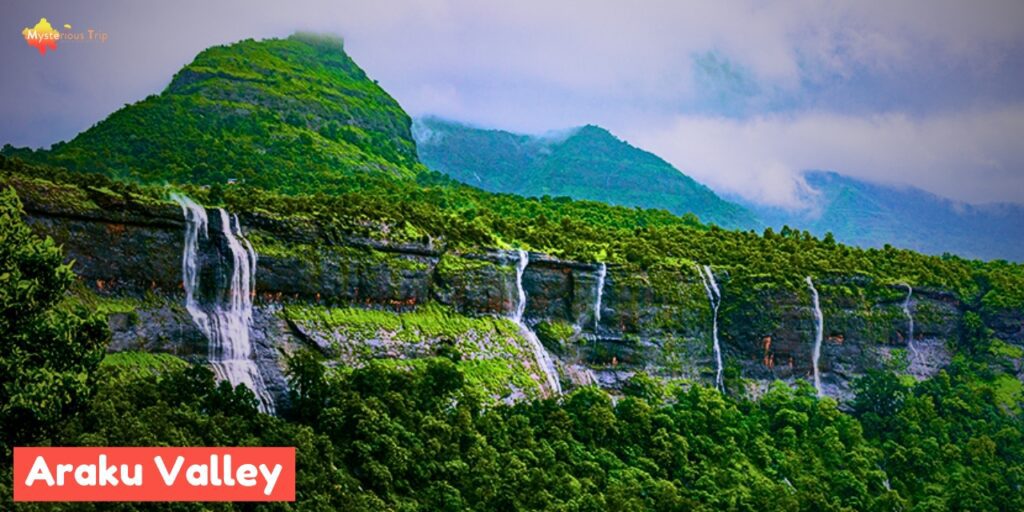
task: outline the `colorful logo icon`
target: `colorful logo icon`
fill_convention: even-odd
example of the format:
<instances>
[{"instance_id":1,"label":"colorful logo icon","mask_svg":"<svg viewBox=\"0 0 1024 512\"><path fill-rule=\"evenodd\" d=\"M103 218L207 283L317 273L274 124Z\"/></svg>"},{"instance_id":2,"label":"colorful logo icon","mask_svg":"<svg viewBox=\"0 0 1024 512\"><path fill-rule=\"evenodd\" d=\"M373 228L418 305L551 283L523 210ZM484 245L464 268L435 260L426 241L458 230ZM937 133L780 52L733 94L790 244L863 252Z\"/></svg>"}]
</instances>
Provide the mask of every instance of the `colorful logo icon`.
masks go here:
<instances>
[{"instance_id":1,"label":"colorful logo icon","mask_svg":"<svg viewBox=\"0 0 1024 512\"><path fill-rule=\"evenodd\" d=\"M57 42L61 37L60 32L53 28L46 18L41 18L39 22L32 28L24 28L22 34L29 45L37 48L41 55L45 55L47 48L54 52L57 48Z\"/></svg>"}]
</instances>

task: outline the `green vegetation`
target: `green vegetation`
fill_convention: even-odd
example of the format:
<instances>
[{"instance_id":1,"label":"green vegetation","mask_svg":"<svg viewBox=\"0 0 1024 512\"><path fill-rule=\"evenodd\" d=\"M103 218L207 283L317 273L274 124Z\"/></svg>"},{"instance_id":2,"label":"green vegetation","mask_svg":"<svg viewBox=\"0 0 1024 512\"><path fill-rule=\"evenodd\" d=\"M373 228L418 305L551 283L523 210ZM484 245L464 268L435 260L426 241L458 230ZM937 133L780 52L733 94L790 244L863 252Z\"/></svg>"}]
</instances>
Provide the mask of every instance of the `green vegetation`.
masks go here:
<instances>
[{"instance_id":1,"label":"green vegetation","mask_svg":"<svg viewBox=\"0 0 1024 512\"><path fill-rule=\"evenodd\" d=\"M805 382L793 389L778 383L756 402L728 397L700 385L665 387L642 374L629 381L617 403L597 388L583 388L558 400L520 401L508 407L489 400L480 381L503 371L491 360L463 359L457 350L441 351L440 357L372 362L360 368L328 368L318 355L302 350L289 359L290 405L279 418L258 414L254 395L247 388L214 383L212 372L167 356L133 353L111 355L100 365L104 335L99 318L49 314L73 278L56 247L29 234L12 191L0 195L0 304L3 308L3 410L5 459L0 466L0 486L5 508L31 510L98 510L99 504L11 504L10 446L17 444L112 446L197 445L218 446L289 445L297 448L297 503L273 505L274 510L519 510L1021 510L1024 498L1017 490L1024 480L1024 418L1020 414L1021 383L963 354L998 357L1010 356L972 312L965 321L962 353L947 370L930 380L915 384L889 372L872 372L858 381L851 414L843 413L832 399L819 399ZM508 336L516 327L503 320L460 318L446 310L430 306L405 315L358 310L291 307L287 312L300 320L326 322L340 329L411 331L404 344L431 337L470 338L465 330L485 327ZM204 504L120 504L119 509L203 510ZM221 510L249 509L247 504L222 504Z\"/></svg>"},{"instance_id":2,"label":"green vegetation","mask_svg":"<svg viewBox=\"0 0 1024 512\"><path fill-rule=\"evenodd\" d=\"M525 248L576 261L592 261L597 254L610 263L620 263L626 271L678 265L687 273L693 262L708 262L729 279L731 290L803 292L805 275L814 276L824 296L898 296L897 283L906 282L918 287L953 291L962 301L992 312L1024 303L1024 273L1021 266L1002 262L983 263L950 256L935 257L889 247L882 249L859 249L812 237L809 233L785 228L779 234L768 228L763 235L705 227L664 212L613 207L597 203L564 199L525 199L517 196L492 194L458 184L440 175L422 173L416 182L368 177L360 183L363 189L333 196L284 195L240 185L222 189L220 201L234 212L262 215L307 232L311 225L334 240L342 236L370 237L397 242L433 242L441 249L468 251L504 246ZM84 204L140 212L155 201L165 201L166 188L141 186L0 159L0 185L12 185L29 201L54 188ZM183 187L199 201L211 204L212 189ZM301 246L276 248L282 254L302 254ZM444 265L473 265L469 261L444 258ZM757 299L753 293L738 294L744 300ZM407 233L415 233L419 239L408 239ZM98 185L111 192L96 192Z\"/></svg>"},{"instance_id":3,"label":"green vegetation","mask_svg":"<svg viewBox=\"0 0 1024 512\"><path fill-rule=\"evenodd\" d=\"M221 190L219 200L232 211L262 217L310 237L305 243L281 242L254 231L252 239L262 255L292 258L305 265L310 279L317 278L325 254L353 262L341 271L383 264L393 272L425 271L423 264L378 251L338 245L346 237L362 237L406 243L429 243L444 253L435 272L442 286L470 282L491 272L511 274L513 267L459 256L500 246L528 248L566 259L591 262L596 255L618 265L613 271L617 286L637 303L621 305L629 311L640 311L643 289L648 287L669 306L656 314L655 325L667 331L679 331L706 322L707 305L693 263L712 263L724 291L720 328L726 338L773 331L781 320L770 305L778 301L809 301L803 277L814 276L828 318L864 327L875 339L886 339L901 314L898 305L905 293L897 283L910 283L917 289L947 290L985 319L997 316L1024 302L1024 267L1003 262L982 263L950 256L934 257L897 249L858 249L815 238L806 233L785 228L779 233L767 229L763 235L703 227L663 212L628 209L565 199L531 199L485 193L434 174L423 174L414 182L366 179L365 189L334 196L283 195L242 185ZM156 202L168 208L166 188L136 185L30 165L0 157L0 185L13 185L27 202L44 201L49 189L80 202L131 214L144 211ZM923 304L914 313L922 324L932 323L941 313ZM187 186L186 191L203 203L215 199L213 190ZM887 309L873 308L881 300L893 304Z\"/></svg>"},{"instance_id":4,"label":"green vegetation","mask_svg":"<svg viewBox=\"0 0 1024 512\"><path fill-rule=\"evenodd\" d=\"M893 489L903 495L906 506L924 510L1015 510L1021 507L1022 494L1011 490L1024 481L1021 469L1024 441L1020 410L1006 411L1006 387L1020 389L1020 381L1007 387L1006 375L992 379L990 369L959 356L948 370L929 380L910 387L892 373L872 373L859 381L853 409L863 425L865 435L883 450Z\"/></svg>"},{"instance_id":5,"label":"green vegetation","mask_svg":"<svg viewBox=\"0 0 1024 512\"><path fill-rule=\"evenodd\" d=\"M70 266L62 264L62 253L51 239L39 240L21 219L21 205L13 189L0 189L0 447L6 460L10 460L13 446L38 442L59 427L63 418L82 407L90 392L89 379L102 357L109 335L105 331L102 318L88 313L84 308L61 307L61 302L74 279Z\"/></svg>"},{"instance_id":6,"label":"green vegetation","mask_svg":"<svg viewBox=\"0 0 1024 512\"><path fill-rule=\"evenodd\" d=\"M558 320L540 322L535 328L536 334L546 347L553 349L557 352L563 352L566 348L571 339L575 334L575 329L569 322Z\"/></svg>"},{"instance_id":7,"label":"green vegetation","mask_svg":"<svg viewBox=\"0 0 1024 512\"><path fill-rule=\"evenodd\" d=\"M441 257L438 263L436 270L442 277L452 277L469 273L474 273L480 271L494 271L514 274L514 269L509 266L497 265L487 260L466 258L456 254L446 254Z\"/></svg>"},{"instance_id":8,"label":"green vegetation","mask_svg":"<svg viewBox=\"0 0 1024 512\"><path fill-rule=\"evenodd\" d=\"M982 303L990 309L1010 309L1019 310L1024 309L1024 291L1020 287L1020 279L1021 265L998 261L987 264L989 271L985 274L985 279L990 287L991 291L982 297ZM1010 294L998 292L1007 289L1018 289L1019 293Z\"/></svg>"},{"instance_id":9,"label":"green vegetation","mask_svg":"<svg viewBox=\"0 0 1024 512\"><path fill-rule=\"evenodd\" d=\"M1019 415L1021 412L1021 404L1024 403L1024 384L1012 375L1001 374L996 377L992 384L992 390L996 404L1009 410Z\"/></svg>"},{"instance_id":10,"label":"green vegetation","mask_svg":"<svg viewBox=\"0 0 1024 512\"><path fill-rule=\"evenodd\" d=\"M517 392L527 397L539 397L540 388L536 380L542 374L533 361L526 341L519 335L517 326L508 319L489 317L466 317L438 305L426 305L404 313L353 308L334 308L296 304L286 306L283 313L290 321L314 335L330 356L349 366L363 366L370 363L408 370L429 364L430 356L443 356L459 361L470 387L480 390L488 403L498 399L505 399Z\"/></svg>"},{"instance_id":11,"label":"green vegetation","mask_svg":"<svg viewBox=\"0 0 1024 512\"><path fill-rule=\"evenodd\" d=\"M121 374L116 367L104 365L94 372L95 385L84 409L71 417L46 441L66 445L292 445L297 447L297 503L276 505L275 510L339 509L350 510L494 510L555 509L582 510L1019 510L1024 504L1014 487L1020 484L1024 452L1020 420L1003 412L970 368L962 367L910 388L890 374L877 374L861 383L862 400L852 416L839 411L831 400L818 400L806 385L794 391L778 385L757 402L734 401L704 387L671 391L639 376L627 388L627 397L613 404L607 395L594 389L579 390L560 401L534 401L511 406L482 407L462 365L443 358L424 360L411 371L395 371L379 364L345 372L326 369L313 357L301 353L292 361L293 407L283 419L257 414L253 396L246 389L214 384L211 372L200 367L168 368L156 373ZM202 510L203 504L122 504L120 510ZM99 510L103 506L40 504L25 510ZM248 510L245 504L223 504L221 510ZM4 468L0 487L10 485L10 468Z\"/></svg>"},{"instance_id":12,"label":"green vegetation","mask_svg":"<svg viewBox=\"0 0 1024 512\"><path fill-rule=\"evenodd\" d=\"M992 355L1006 357L1014 359L1024 359L1024 348L1023 348L1008 344L998 339L993 339L990 344L990 351Z\"/></svg>"},{"instance_id":13,"label":"green vegetation","mask_svg":"<svg viewBox=\"0 0 1024 512\"><path fill-rule=\"evenodd\" d=\"M488 191L536 197L559 196L598 201L610 204L666 210L677 215L694 214L703 221L729 228L752 228L760 225L753 215L742 207L719 198L714 192L682 173L660 158L618 139L600 127L589 125L558 135L535 137L475 128L434 118L418 119L413 126L420 157L428 167L441 171L459 181Z\"/></svg>"},{"instance_id":14,"label":"green vegetation","mask_svg":"<svg viewBox=\"0 0 1024 512\"><path fill-rule=\"evenodd\" d=\"M330 191L346 186L340 176L382 173L410 177L417 160L408 117L398 104L347 56L339 39L299 33L283 40L247 41L206 49L178 73L164 91L118 111L69 142L55 144L48 152L4 147L4 153L29 160L145 183L165 182L222 185L233 179L257 187L290 192Z\"/></svg>"},{"instance_id":15,"label":"green vegetation","mask_svg":"<svg viewBox=\"0 0 1024 512\"><path fill-rule=\"evenodd\" d=\"M443 306L429 305L420 307L408 312L399 313L391 311L372 310L357 308L330 308L318 306L296 304L285 307L285 315L294 321L303 322L315 322L327 329L344 329L347 334L358 337L377 336L382 331L389 331L395 335L395 339L405 342L418 342L427 339L447 339L454 340L465 337L472 332L485 333L492 333L503 336L515 335L517 331L515 324L503 318L487 317L469 317L458 314Z\"/></svg>"},{"instance_id":16,"label":"green vegetation","mask_svg":"<svg viewBox=\"0 0 1024 512\"><path fill-rule=\"evenodd\" d=\"M100 295L77 281L69 289L69 295L64 303L65 306L80 307L105 317L111 314L132 314L142 307L144 301L131 297L120 297Z\"/></svg>"},{"instance_id":17,"label":"green vegetation","mask_svg":"<svg viewBox=\"0 0 1024 512\"><path fill-rule=\"evenodd\" d=\"M151 375L159 375L167 372L184 370L190 366L187 362L173 355L169 354L129 351L107 354L100 363L100 368L111 369L111 378L115 376L129 382L133 380Z\"/></svg>"}]
</instances>

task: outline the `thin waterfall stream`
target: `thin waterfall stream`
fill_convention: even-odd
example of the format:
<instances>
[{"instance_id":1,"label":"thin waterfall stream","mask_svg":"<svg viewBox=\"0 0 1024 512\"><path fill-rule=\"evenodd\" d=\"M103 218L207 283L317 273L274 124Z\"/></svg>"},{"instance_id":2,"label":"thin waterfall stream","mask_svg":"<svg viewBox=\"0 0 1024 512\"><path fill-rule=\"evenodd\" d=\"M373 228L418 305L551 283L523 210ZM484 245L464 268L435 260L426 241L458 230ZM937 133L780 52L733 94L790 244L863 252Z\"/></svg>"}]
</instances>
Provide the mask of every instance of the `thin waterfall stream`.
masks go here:
<instances>
[{"instance_id":1,"label":"thin waterfall stream","mask_svg":"<svg viewBox=\"0 0 1024 512\"><path fill-rule=\"evenodd\" d=\"M518 259L516 267L516 285L518 297L514 314L512 320L517 323L523 336L528 342L533 350L535 359L545 375L548 386L554 396L562 395L562 391L558 372L550 354L533 331L525 322L524 318L527 296L523 286L523 274L529 262L528 253L524 250L517 250Z\"/></svg>"},{"instance_id":2,"label":"thin waterfall stream","mask_svg":"<svg viewBox=\"0 0 1024 512\"><path fill-rule=\"evenodd\" d=\"M593 314L594 322L594 332L596 333L600 324L603 294L607 273L607 267L605 263L601 263L597 274L596 297Z\"/></svg>"},{"instance_id":3,"label":"thin waterfall stream","mask_svg":"<svg viewBox=\"0 0 1024 512\"><path fill-rule=\"evenodd\" d=\"M915 325L914 317L911 309L911 303L913 292L913 288L907 283L902 284L907 290L907 294L901 306L903 312L908 321L906 341L907 345L908 371L911 375L921 379L925 376L918 365L924 364L916 345L914 337Z\"/></svg>"},{"instance_id":4,"label":"thin waterfall stream","mask_svg":"<svg viewBox=\"0 0 1024 512\"><path fill-rule=\"evenodd\" d=\"M819 295L811 277L807 275L806 282L812 295L814 313L815 315L815 341L812 356L813 373L814 385L819 396L822 396L822 390L820 376L819 365L821 346L823 339L823 317L820 305Z\"/></svg>"},{"instance_id":5,"label":"thin waterfall stream","mask_svg":"<svg viewBox=\"0 0 1024 512\"><path fill-rule=\"evenodd\" d=\"M713 349L716 365L715 388L720 391L724 391L723 370L723 359L718 334L718 327L717 323L719 308L721 301L721 294L713 273L709 265L701 266L697 264L697 270L701 277L703 285L709 300L712 309L713 317Z\"/></svg>"}]
</instances>

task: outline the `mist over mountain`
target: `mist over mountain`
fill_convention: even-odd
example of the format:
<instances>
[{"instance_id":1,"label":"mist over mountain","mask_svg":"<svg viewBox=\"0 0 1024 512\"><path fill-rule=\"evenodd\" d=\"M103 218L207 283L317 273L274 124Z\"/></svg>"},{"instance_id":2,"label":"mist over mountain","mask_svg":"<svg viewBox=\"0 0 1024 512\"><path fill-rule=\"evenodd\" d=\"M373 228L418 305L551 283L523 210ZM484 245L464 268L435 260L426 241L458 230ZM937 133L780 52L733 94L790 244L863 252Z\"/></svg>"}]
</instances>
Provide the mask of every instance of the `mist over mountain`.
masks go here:
<instances>
[{"instance_id":1,"label":"mist over mountain","mask_svg":"<svg viewBox=\"0 0 1024 512\"><path fill-rule=\"evenodd\" d=\"M804 173L809 190L804 191L802 199L806 207L791 209L763 206L739 197L729 197L755 212L764 223L777 229L785 225L795 228L808 230L819 236L831 231L838 241L863 247L882 247L887 244L930 254L952 253L969 258L1024 260L1024 206L1004 203L983 205L972 205L947 199L914 187L901 187L871 183L832 172L815 171Z\"/></svg>"},{"instance_id":2,"label":"mist over mountain","mask_svg":"<svg viewBox=\"0 0 1024 512\"><path fill-rule=\"evenodd\" d=\"M412 131L423 163L460 181L490 191L532 196L561 196L599 201L615 205L663 209L678 215L693 213L702 221L730 228L746 229L760 226L754 216L744 208L721 198L710 189L687 176L659 157L619 139L601 127L590 125L567 131L543 136L534 136L477 128L436 118L423 118L415 121Z\"/></svg>"}]
</instances>

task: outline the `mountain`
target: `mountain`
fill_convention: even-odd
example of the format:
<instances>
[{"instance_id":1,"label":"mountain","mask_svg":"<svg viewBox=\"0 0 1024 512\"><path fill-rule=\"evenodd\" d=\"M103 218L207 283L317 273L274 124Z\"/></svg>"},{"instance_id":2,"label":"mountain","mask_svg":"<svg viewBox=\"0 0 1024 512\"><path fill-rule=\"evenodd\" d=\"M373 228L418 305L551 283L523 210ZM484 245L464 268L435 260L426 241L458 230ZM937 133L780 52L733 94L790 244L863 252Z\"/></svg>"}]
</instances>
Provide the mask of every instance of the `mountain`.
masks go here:
<instances>
[{"instance_id":1,"label":"mountain","mask_svg":"<svg viewBox=\"0 0 1024 512\"><path fill-rule=\"evenodd\" d=\"M125 109L67 145L48 151L6 150L31 160L64 160L67 170L0 157L0 450L10 454L13 446L293 446L296 452L295 508L306 510L1024 510L1020 475L1024 475L1024 265L927 256L907 250L862 250L794 231L758 233L709 228L686 216L578 200L490 193L416 164L405 114L381 95L370 103L362 92L377 90L350 70L357 87L323 86L314 70L338 67L340 43L299 38L214 48L228 74L193 92L168 92ZM535 151L559 151L578 165L624 151L620 140L586 127ZM311 128L326 118L377 135L338 142ZM347 114L311 111L318 96L334 91L338 109L359 105ZM0 460L0 495L9 502L12 470L9 456ZM275 60L256 86L237 75ZM253 92L230 101L208 99L218 89ZM572 137L605 140L611 147L569 145ZM657 159L619 170L626 176L649 171ZM230 187L213 186L247 169L254 171ZM261 121L247 126L237 110L251 108ZM174 145L145 133L150 125ZM209 103L230 108L197 112ZM123 510L149 510L127 502Z\"/></svg>"},{"instance_id":2,"label":"mountain","mask_svg":"<svg viewBox=\"0 0 1024 512\"><path fill-rule=\"evenodd\" d=\"M831 231L840 242L865 247L882 247L887 244L930 254L954 253L965 257L987 259L1024 260L1024 207L1010 204L972 205L946 199L914 187L897 187L866 182L831 172L806 172L804 176L810 190L801 198L808 208L790 210L740 201L757 214L767 225L779 228L785 225L808 230L819 236Z\"/></svg>"},{"instance_id":3,"label":"mountain","mask_svg":"<svg viewBox=\"0 0 1024 512\"><path fill-rule=\"evenodd\" d=\"M234 180L265 188L292 192L330 190L352 174L381 173L412 176L409 169L418 162L410 130L410 119L397 102L365 74L345 52L341 39L307 34L297 34L285 39L251 40L209 48L180 70L162 93L124 107L66 143L57 143L49 150L32 151L5 146L4 153L30 161L66 167L73 170L101 172L115 178L154 183L170 182L212 185Z\"/></svg>"},{"instance_id":4,"label":"mountain","mask_svg":"<svg viewBox=\"0 0 1024 512\"><path fill-rule=\"evenodd\" d=\"M489 191L537 197L547 195L599 201L616 205L663 209L678 215L693 213L703 221L729 228L751 228L760 226L754 216L744 208L719 198L713 191L684 174L659 157L620 140L603 128L589 125L557 135L533 136L476 128L435 118L416 119L413 130L421 160L429 167L445 173L460 181Z\"/></svg>"}]
</instances>

